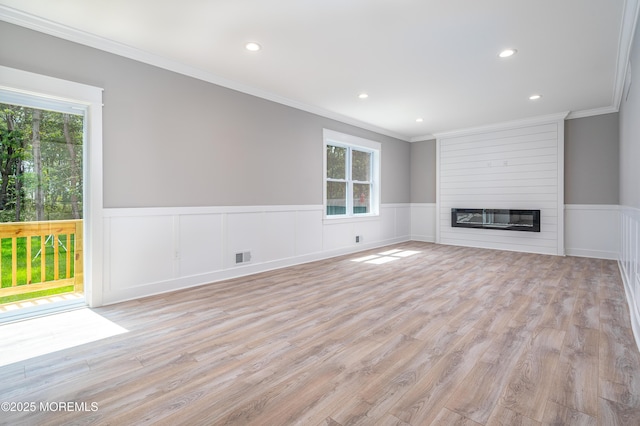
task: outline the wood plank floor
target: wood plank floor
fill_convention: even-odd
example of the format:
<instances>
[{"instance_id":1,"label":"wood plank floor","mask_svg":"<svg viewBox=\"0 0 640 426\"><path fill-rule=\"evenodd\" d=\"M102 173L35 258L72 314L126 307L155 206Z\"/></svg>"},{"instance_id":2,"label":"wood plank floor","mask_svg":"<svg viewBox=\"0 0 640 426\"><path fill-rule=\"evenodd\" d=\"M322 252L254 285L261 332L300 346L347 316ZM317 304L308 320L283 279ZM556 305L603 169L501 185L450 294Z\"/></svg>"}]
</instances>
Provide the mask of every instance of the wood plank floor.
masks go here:
<instances>
[{"instance_id":1,"label":"wood plank floor","mask_svg":"<svg viewBox=\"0 0 640 426\"><path fill-rule=\"evenodd\" d=\"M557 257L411 242L110 306L93 310L129 332L0 367L0 402L76 402L85 406L23 412L0 412L1 424L210 425L563 425L640 425L640 356L632 334L626 298L616 262L572 257Z\"/></svg>"}]
</instances>

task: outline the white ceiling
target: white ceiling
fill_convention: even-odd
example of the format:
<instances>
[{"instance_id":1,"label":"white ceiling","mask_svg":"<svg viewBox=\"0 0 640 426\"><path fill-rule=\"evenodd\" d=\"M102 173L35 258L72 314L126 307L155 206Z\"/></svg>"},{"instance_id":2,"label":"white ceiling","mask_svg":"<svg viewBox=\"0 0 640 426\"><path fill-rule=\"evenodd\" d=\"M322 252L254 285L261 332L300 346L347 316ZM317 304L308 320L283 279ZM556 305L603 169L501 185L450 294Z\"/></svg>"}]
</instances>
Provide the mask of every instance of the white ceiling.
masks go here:
<instances>
[{"instance_id":1,"label":"white ceiling","mask_svg":"<svg viewBox=\"0 0 640 426\"><path fill-rule=\"evenodd\" d=\"M438 133L556 113L572 112L574 117L618 110L639 0L177 0L0 0L0 19L97 47L316 113L408 140L421 140ZM505 60L496 56L503 48L517 48L518 54ZM250 40L262 44L260 52L249 52L243 47ZM527 98L536 92L543 97L535 103ZM366 100L357 98L362 91L370 94Z\"/></svg>"}]
</instances>

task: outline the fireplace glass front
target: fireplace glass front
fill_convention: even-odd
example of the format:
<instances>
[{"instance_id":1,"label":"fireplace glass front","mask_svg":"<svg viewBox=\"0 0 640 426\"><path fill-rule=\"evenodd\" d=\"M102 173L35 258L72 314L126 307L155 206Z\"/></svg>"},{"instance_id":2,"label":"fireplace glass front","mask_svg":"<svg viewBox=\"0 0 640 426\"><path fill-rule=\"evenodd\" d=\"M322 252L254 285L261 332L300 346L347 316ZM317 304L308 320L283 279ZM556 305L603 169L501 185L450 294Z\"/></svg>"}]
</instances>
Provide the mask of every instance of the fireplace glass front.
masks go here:
<instances>
[{"instance_id":1,"label":"fireplace glass front","mask_svg":"<svg viewBox=\"0 0 640 426\"><path fill-rule=\"evenodd\" d=\"M452 227L495 229L517 231L540 232L540 210L524 210L502 209L476 209L454 208L451 211L451 223Z\"/></svg>"}]
</instances>

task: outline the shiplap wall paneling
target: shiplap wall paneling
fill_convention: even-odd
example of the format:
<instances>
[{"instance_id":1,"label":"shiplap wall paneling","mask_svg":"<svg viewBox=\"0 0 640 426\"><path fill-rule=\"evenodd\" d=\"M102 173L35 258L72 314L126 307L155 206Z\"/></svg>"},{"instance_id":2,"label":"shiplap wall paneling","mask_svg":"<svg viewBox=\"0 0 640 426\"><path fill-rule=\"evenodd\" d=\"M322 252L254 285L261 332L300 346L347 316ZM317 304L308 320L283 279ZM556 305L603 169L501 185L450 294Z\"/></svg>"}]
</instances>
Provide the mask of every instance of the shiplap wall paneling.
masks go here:
<instances>
[{"instance_id":1,"label":"shiplap wall paneling","mask_svg":"<svg viewBox=\"0 0 640 426\"><path fill-rule=\"evenodd\" d=\"M550 254L563 254L559 237L562 230L562 218L558 215L562 208L562 161L563 137L562 122L555 122L525 125L514 128L487 131L457 136L438 138L439 165L438 170L438 208L439 243ZM451 208L537 209L541 211L541 233L481 229L451 228Z\"/></svg>"}]
</instances>

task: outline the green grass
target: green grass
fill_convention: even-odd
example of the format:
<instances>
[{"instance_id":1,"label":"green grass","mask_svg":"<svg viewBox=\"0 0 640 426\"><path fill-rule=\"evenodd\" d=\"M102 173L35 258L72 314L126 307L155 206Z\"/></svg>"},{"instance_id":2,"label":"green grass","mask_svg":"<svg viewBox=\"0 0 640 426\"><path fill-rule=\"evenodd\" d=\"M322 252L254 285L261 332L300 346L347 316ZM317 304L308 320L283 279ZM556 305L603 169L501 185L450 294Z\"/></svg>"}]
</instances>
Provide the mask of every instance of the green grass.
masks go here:
<instances>
[{"instance_id":1,"label":"green grass","mask_svg":"<svg viewBox=\"0 0 640 426\"><path fill-rule=\"evenodd\" d=\"M41 283L41 254L38 254L41 242L41 236L34 237L21 237L16 239L17 257L17 286L23 286L27 284L27 263L31 263L31 284ZM59 279L69 278L73 277L74 270L73 253L75 235L71 235L71 243L67 247L66 235L60 235L58 244L59 252L58 264L59 270ZM1 268L0 279L0 288L12 287L12 238L3 238L0 242L0 252L1 256L0 263ZM75 289L73 285L59 287L26 293L0 297L0 304L8 303L71 292ZM54 255L53 236L47 241L45 236L46 245L45 250L45 281L52 281L55 275L54 266ZM31 238L31 257L27 260L27 238ZM66 265L67 256L70 256L70 267L68 272Z\"/></svg>"},{"instance_id":2,"label":"green grass","mask_svg":"<svg viewBox=\"0 0 640 426\"><path fill-rule=\"evenodd\" d=\"M37 255L40 249L41 237L36 237L25 237L17 238L17 285L23 285L27 284L27 262L31 262L31 283L41 283L41 254ZM71 236L70 247L67 248L66 235L58 236L59 242L56 242L59 246L59 256L58 263L60 279L73 277L73 257L74 235ZM1 250L1 271L0 276L1 288L12 287L12 242L11 238L3 238L0 244ZM45 282L54 280L54 248L52 244L53 237L46 242L45 253ZM26 245L27 238L31 238L31 259L27 259L26 254ZM66 271L66 262L67 256L71 256L70 271ZM59 244L60 241L65 247Z\"/></svg>"},{"instance_id":3,"label":"green grass","mask_svg":"<svg viewBox=\"0 0 640 426\"><path fill-rule=\"evenodd\" d=\"M28 293L9 296L0 297L0 305L2 304L11 303L19 301L54 295L59 294L73 292L75 287L72 284L71 286L67 286Z\"/></svg>"}]
</instances>

